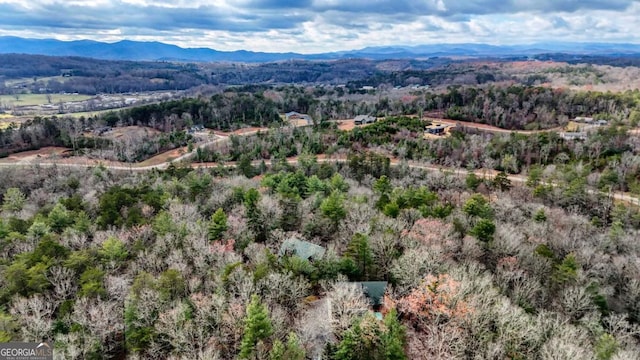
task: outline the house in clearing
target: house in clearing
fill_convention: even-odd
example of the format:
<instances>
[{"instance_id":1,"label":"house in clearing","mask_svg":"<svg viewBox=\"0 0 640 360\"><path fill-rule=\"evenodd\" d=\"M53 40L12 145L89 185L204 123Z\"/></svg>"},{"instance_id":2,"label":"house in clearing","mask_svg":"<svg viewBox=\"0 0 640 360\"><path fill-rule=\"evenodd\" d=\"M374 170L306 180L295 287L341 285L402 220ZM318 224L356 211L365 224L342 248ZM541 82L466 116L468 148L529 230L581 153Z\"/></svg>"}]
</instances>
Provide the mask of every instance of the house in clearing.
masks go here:
<instances>
[{"instance_id":1,"label":"house in clearing","mask_svg":"<svg viewBox=\"0 0 640 360\"><path fill-rule=\"evenodd\" d=\"M367 115L359 115L354 118L354 124L356 125L360 125L374 123L378 120L375 117Z\"/></svg>"},{"instance_id":2,"label":"house in clearing","mask_svg":"<svg viewBox=\"0 0 640 360\"><path fill-rule=\"evenodd\" d=\"M289 238L283 242L280 248L279 253L279 257L288 256L297 256L305 260L311 261L320 260L324 255L326 251L324 247L305 241L294 238Z\"/></svg>"},{"instance_id":3,"label":"house in clearing","mask_svg":"<svg viewBox=\"0 0 640 360\"><path fill-rule=\"evenodd\" d=\"M561 132L560 134L561 138L565 139L566 140L586 140L588 135L584 132Z\"/></svg>"},{"instance_id":4,"label":"house in clearing","mask_svg":"<svg viewBox=\"0 0 640 360\"><path fill-rule=\"evenodd\" d=\"M437 124L439 125L431 125L426 127L425 130L428 133L434 135L443 135L445 132L446 126L441 124Z\"/></svg>"},{"instance_id":5,"label":"house in clearing","mask_svg":"<svg viewBox=\"0 0 640 360\"><path fill-rule=\"evenodd\" d=\"M382 320L382 314L379 312L383 304L384 295L388 284L388 282L384 281L367 281L363 282L357 282L356 284L361 287L364 295L369 301L371 308L374 312L374 315L380 320Z\"/></svg>"},{"instance_id":6,"label":"house in clearing","mask_svg":"<svg viewBox=\"0 0 640 360\"><path fill-rule=\"evenodd\" d=\"M191 126L191 127L187 129L187 133L192 134L198 132L204 131L205 129L205 127L203 125L199 124L197 125Z\"/></svg>"},{"instance_id":7,"label":"house in clearing","mask_svg":"<svg viewBox=\"0 0 640 360\"><path fill-rule=\"evenodd\" d=\"M582 123L582 122L587 123L592 123L594 119L591 117L576 117L574 120L575 122Z\"/></svg>"},{"instance_id":8,"label":"house in clearing","mask_svg":"<svg viewBox=\"0 0 640 360\"><path fill-rule=\"evenodd\" d=\"M313 119L309 115L305 114L298 113L298 112L293 111L285 114L285 120L289 122L299 120L303 120L307 122L307 124L311 124L313 123Z\"/></svg>"}]
</instances>

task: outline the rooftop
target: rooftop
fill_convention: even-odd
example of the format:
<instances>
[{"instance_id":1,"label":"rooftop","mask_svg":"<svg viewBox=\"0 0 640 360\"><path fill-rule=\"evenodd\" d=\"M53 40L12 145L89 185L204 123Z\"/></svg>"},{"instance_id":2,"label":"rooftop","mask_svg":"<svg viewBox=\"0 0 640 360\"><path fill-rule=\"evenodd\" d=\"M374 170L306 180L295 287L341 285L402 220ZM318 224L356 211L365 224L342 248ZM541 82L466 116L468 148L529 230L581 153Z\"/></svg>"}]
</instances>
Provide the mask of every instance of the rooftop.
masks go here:
<instances>
[{"instance_id":1,"label":"rooftop","mask_svg":"<svg viewBox=\"0 0 640 360\"><path fill-rule=\"evenodd\" d=\"M383 299L386 289L388 282L384 281L369 281L365 282L358 282L357 284L361 286L363 290L364 294L369 300L372 306L377 306L382 305Z\"/></svg>"},{"instance_id":2,"label":"rooftop","mask_svg":"<svg viewBox=\"0 0 640 360\"><path fill-rule=\"evenodd\" d=\"M279 252L279 256L291 255L295 255L303 259L310 260L321 259L324 255L325 251L326 251L324 247L305 241L294 238L291 238L284 241L281 246Z\"/></svg>"}]
</instances>

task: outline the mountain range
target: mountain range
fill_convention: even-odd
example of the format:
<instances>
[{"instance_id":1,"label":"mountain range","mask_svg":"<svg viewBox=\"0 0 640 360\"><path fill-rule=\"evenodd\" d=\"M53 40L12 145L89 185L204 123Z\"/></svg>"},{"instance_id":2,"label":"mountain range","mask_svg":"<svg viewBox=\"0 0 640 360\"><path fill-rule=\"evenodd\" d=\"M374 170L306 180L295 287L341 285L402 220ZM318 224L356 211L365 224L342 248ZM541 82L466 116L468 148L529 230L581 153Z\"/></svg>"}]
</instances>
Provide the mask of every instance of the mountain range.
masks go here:
<instances>
[{"instance_id":1,"label":"mountain range","mask_svg":"<svg viewBox=\"0 0 640 360\"><path fill-rule=\"evenodd\" d=\"M560 42L539 43L524 45L496 45L465 43L457 44L443 44L408 46L391 46L369 47L357 50L313 54L256 52L243 50L235 51L220 51L208 48L183 48L175 45L158 42L143 42L126 40L110 43L87 40L63 41L52 39L31 39L16 37L0 37L0 53L36 54L54 56L75 56L109 60L212 62L268 62L297 59L304 60L325 60L349 58L365 58L377 60L390 59L405 59L439 57L496 57L529 56L553 53L572 54L578 56L619 56L640 55L640 44L608 43L582 43Z\"/></svg>"}]
</instances>

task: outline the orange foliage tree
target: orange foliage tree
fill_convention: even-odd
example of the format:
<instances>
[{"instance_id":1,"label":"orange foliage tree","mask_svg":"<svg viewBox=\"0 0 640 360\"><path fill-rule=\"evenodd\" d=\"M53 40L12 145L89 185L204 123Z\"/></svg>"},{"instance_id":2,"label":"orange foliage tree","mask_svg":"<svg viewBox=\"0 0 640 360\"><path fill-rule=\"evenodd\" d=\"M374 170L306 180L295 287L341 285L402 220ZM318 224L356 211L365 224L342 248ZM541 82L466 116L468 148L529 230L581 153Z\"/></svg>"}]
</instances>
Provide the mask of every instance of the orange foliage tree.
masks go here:
<instances>
[{"instance_id":1,"label":"orange foliage tree","mask_svg":"<svg viewBox=\"0 0 640 360\"><path fill-rule=\"evenodd\" d=\"M470 310L468 305L461 297L461 284L445 273L437 276L429 274L424 279L421 284L407 295L398 299L397 301L393 301L389 296L385 297L385 307L396 307L400 315L411 322L418 327L424 327L430 324L437 324L464 317Z\"/></svg>"}]
</instances>

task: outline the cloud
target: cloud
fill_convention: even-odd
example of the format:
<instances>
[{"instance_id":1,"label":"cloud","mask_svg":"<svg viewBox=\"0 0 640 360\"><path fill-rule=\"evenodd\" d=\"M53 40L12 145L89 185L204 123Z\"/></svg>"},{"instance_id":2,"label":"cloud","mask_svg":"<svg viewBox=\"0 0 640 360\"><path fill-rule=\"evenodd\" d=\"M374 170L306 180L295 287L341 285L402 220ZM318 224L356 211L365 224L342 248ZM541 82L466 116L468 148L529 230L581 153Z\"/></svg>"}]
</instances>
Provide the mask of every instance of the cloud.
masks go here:
<instances>
[{"instance_id":1,"label":"cloud","mask_svg":"<svg viewBox=\"0 0 640 360\"><path fill-rule=\"evenodd\" d=\"M354 0L346 1L324 0L316 0L312 9L319 11L339 11L357 14L382 14L391 15L396 14L417 15L460 16L496 14L509 14L523 12L574 12L582 10L614 10L618 11L626 9L637 0L611 0L607 1L595 0L467 0L463 1L457 0Z\"/></svg>"},{"instance_id":2,"label":"cloud","mask_svg":"<svg viewBox=\"0 0 640 360\"><path fill-rule=\"evenodd\" d=\"M451 42L517 43L548 41L615 41L638 42L634 25L640 22L640 0L439 0L96 0L92 1L84 0L0 0L0 35L39 37L47 36L62 39L88 38L95 40L115 41L123 39L169 42L188 47L206 46L226 50L245 49L263 51L282 51L313 52L343 50L379 45L412 45Z\"/></svg>"},{"instance_id":3,"label":"cloud","mask_svg":"<svg viewBox=\"0 0 640 360\"><path fill-rule=\"evenodd\" d=\"M91 6L58 2L24 5L9 3L0 4L0 13L4 14L1 19L0 26L9 26L81 29L110 29L123 27L130 28L145 28L157 30L192 29L223 30L235 32L254 31L267 31L273 29L286 29L295 27L301 22L308 20L311 15L284 13L258 14L248 11L231 11L227 8L211 5L201 5L197 7L183 7L179 8L151 5L137 5L116 1L98 8Z\"/></svg>"}]
</instances>

